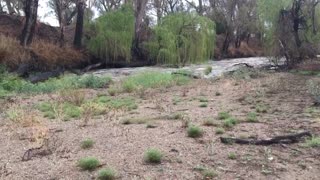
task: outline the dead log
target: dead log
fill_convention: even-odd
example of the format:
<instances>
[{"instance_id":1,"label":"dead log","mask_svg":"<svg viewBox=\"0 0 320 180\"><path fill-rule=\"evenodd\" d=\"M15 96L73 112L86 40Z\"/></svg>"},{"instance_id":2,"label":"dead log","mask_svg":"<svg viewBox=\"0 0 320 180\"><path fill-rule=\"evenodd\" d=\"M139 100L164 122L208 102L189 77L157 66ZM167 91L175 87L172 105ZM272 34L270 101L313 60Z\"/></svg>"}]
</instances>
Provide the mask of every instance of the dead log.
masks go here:
<instances>
[{"instance_id":1,"label":"dead log","mask_svg":"<svg viewBox=\"0 0 320 180\"><path fill-rule=\"evenodd\" d=\"M244 145L263 145L282 144L287 144L296 143L300 141L298 140L306 136L308 137L312 137L312 134L308 131L305 132L301 132L301 133L287 135L279 136L274 137L270 139L259 140L255 139L242 139L236 138L220 137L221 142L225 144L230 144L234 143Z\"/></svg>"},{"instance_id":2,"label":"dead log","mask_svg":"<svg viewBox=\"0 0 320 180\"><path fill-rule=\"evenodd\" d=\"M53 71L49 72L47 72L39 73L28 78L28 80L32 83L36 83L45 81L51 78L53 78L58 77L64 73L64 69L63 68L59 68Z\"/></svg>"}]
</instances>

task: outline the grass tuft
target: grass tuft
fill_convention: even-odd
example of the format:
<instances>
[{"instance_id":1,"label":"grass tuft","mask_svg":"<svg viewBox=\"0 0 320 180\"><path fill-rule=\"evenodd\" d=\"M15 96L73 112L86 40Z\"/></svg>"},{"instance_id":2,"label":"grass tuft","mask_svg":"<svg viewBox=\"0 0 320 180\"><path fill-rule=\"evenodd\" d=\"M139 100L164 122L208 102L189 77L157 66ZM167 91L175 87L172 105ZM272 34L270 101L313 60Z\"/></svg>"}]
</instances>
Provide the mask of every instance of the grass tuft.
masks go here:
<instances>
[{"instance_id":1,"label":"grass tuft","mask_svg":"<svg viewBox=\"0 0 320 180\"><path fill-rule=\"evenodd\" d=\"M187 131L188 137L194 138L198 138L202 136L203 135L203 131L200 127L193 125L192 125L188 127Z\"/></svg>"},{"instance_id":2,"label":"grass tuft","mask_svg":"<svg viewBox=\"0 0 320 180\"><path fill-rule=\"evenodd\" d=\"M224 127L229 128L231 128L237 124L237 119L236 119L232 117L229 118L224 120L223 123Z\"/></svg>"},{"instance_id":3,"label":"grass tuft","mask_svg":"<svg viewBox=\"0 0 320 180\"><path fill-rule=\"evenodd\" d=\"M257 113L253 112L249 112L247 116L247 120L248 122L252 122L253 123L258 122Z\"/></svg>"},{"instance_id":4,"label":"grass tuft","mask_svg":"<svg viewBox=\"0 0 320 180\"><path fill-rule=\"evenodd\" d=\"M83 158L78 161L78 166L83 170L93 171L94 170L100 165L100 162L96 159L98 158L92 157L85 157L87 158Z\"/></svg>"},{"instance_id":5,"label":"grass tuft","mask_svg":"<svg viewBox=\"0 0 320 180\"><path fill-rule=\"evenodd\" d=\"M306 140L305 144L303 145L306 147L319 148L320 146L320 137L313 137L310 139Z\"/></svg>"},{"instance_id":6,"label":"grass tuft","mask_svg":"<svg viewBox=\"0 0 320 180\"><path fill-rule=\"evenodd\" d=\"M163 155L161 151L157 149L148 149L145 154L144 157L146 162L151 163L157 164L161 163Z\"/></svg>"},{"instance_id":7,"label":"grass tuft","mask_svg":"<svg viewBox=\"0 0 320 180\"><path fill-rule=\"evenodd\" d=\"M110 168L106 168L108 169L103 169L98 172L98 179L101 180L115 180L117 175L117 172L114 170Z\"/></svg>"},{"instance_id":8,"label":"grass tuft","mask_svg":"<svg viewBox=\"0 0 320 180\"><path fill-rule=\"evenodd\" d=\"M224 128L217 128L215 131L216 134L224 134L225 132Z\"/></svg>"},{"instance_id":9,"label":"grass tuft","mask_svg":"<svg viewBox=\"0 0 320 180\"><path fill-rule=\"evenodd\" d=\"M218 119L220 120L224 120L229 118L232 116L227 112L219 112L218 115Z\"/></svg>"},{"instance_id":10,"label":"grass tuft","mask_svg":"<svg viewBox=\"0 0 320 180\"><path fill-rule=\"evenodd\" d=\"M81 142L81 148L84 149L89 149L93 147L94 143L95 142L91 139L87 139Z\"/></svg>"}]
</instances>

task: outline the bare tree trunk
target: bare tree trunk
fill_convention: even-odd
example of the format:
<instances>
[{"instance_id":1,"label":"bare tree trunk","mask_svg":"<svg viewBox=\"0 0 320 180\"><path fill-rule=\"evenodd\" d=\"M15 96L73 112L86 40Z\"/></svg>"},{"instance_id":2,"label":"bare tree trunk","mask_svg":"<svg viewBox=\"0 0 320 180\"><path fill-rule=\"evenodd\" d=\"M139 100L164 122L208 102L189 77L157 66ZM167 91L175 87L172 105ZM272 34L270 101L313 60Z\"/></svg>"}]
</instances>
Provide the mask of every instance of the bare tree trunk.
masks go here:
<instances>
[{"instance_id":1,"label":"bare tree trunk","mask_svg":"<svg viewBox=\"0 0 320 180\"><path fill-rule=\"evenodd\" d=\"M14 8L13 8L11 3L10 0L5 0L5 1L8 11L9 14L14 14L15 12Z\"/></svg>"},{"instance_id":2,"label":"bare tree trunk","mask_svg":"<svg viewBox=\"0 0 320 180\"><path fill-rule=\"evenodd\" d=\"M77 18L75 34L74 39L74 46L77 48L81 48L82 46L83 27L84 19L85 2L83 0L79 0L78 4L77 5Z\"/></svg>"},{"instance_id":3,"label":"bare tree trunk","mask_svg":"<svg viewBox=\"0 0 320 180\"><path fill-rule=\"evenodd\" d=\"M20 39L20 44L25 47L31 44L32 42L33 37L36 25L37 19L38 1L39 0L28 0L24 1L24 10L26 19L25 22L24 26Z\"/></svg>"},{"instance_id":4,"label":"bare tree trunk","mask_svg":"<svg viewBox=\"0 0 320 180\"><path fill-rule=\"evenodd\" d=\"M135 26L134 43L134 49L138 49L138 46L140 42L140 35L143 23L143 20L145 16L146 11L146 7L148 0L135 0Z\"/></svg>"}]
</instances>

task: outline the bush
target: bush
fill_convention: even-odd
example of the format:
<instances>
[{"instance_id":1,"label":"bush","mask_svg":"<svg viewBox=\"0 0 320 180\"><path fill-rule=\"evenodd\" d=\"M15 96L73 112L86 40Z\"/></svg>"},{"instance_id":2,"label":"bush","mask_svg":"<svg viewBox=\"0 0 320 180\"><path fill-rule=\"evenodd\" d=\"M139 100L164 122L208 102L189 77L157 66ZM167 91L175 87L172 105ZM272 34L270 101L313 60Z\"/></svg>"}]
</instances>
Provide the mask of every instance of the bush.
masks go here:
<instances>
[{"instance_id":1,"label":"bush","mask_svg":"<svg viewBox=\"0 0 320 180\"><path fill-rule=\"evenodd\" d=\"M87 170L91 171L97 168L100 164L100 162L94 157L85 157L87 158L83 158L78 161L78 166L83 170Z\"/></svg>"},{"instance_id":2,"label":"bush","mask_svg":"<svg viewBox=\"0 0 320 180\"><path fill-rule=\"evenodd\" d=\"M124 5L118 10L108 12L98 18L90 27L93 31L93 35L87 44L88 49L94 54L104 60L108 63L113 63L120 60L131 61L131 53L134 36L134 15L133 6L129 5Z\"/></svg>"},{"instance_id":3,"label":"bush","mask_svg":"<svg viewBox=\"0 0 320 180\"><path fill-rule=\"evenodd\" d=\"M145 47L148 51L150 55L150 58L154 60L159 63L168 64L179 65L183 65L187 63L194 63L207 61L209 59L213 56L215 41L215 26L214 22L209 19L205 17L200 16L194 13L174 13L176 14L171 14L162 19L161 23L157 24L159 25L154 28L155 35L153 39L146 43L145 42ZM184 28L187 26L189 28Z\"/></svg>"},{"instance_id":4,"label":"bush","mask_svg":"<svg viewBox=\"0 0 320 180\"><path fill-rule=\"evenodd\" d=\"M203 135L203 131L200 127L193 125L191 126L189 126L187 130L188 137L197 138L202 136Z\"/></svg>"},{"instance_id":5,"label":"bush","mask_svg":"<svg viewBox=\"0 0 320 180\"><path fill-rule=\"evenodd\" d=\"M203 103L198 106L202 108L208 107L208 104L207 103Z\"/></svg>"},{"instance_id":6,"label":"bush","mask_svg":"<svg viewBox=\"0 0 320 180\"><path fill-rule=\"evenodd\" d=\"M216 126L217 125L213 119L206 119L203 121L203 125L206 126Z\"/></svg>"},{"instance_id":7,"label":"bush","mask_svg":"<svg viewBox=\"0 0 320 180\"><path fill-rule=\"evenodd\" d=\"M77 83L78 88L102 88L104 87L111 82L111 78L109 77L103 76L105 77L100 77L92 75L88 75L86 76L80 77Z\"/></svg>"},{"instance_id":8,"label":"bush","mask_svg":"<svg viewBox=\"0 0 320 180\"><path fill-rule=\"evenodd\" d=\"M161 163L162 158L163 156L160 150L156 149L148 149L146 153L145 154L145 161L149 163L153 163L156 164Z\"/></svg>"},{"instance_id":9,"label":"bush","mask_svg":"<svg viewBox=\"0 0 320 180\"><path fill-rule=\"evenodd\" d=\"M224 134L225 130L222 128L217 128L215 132L217 134Z\"/></svg>"},{"instance_id":10,"label":"bush","mask_svg":"<svg viewBox=\"0 0 320 180\"><path fill-rule=\"evenodd\" d=\"M257 113L253 112L249 112L247 116L247 121L250 122L258 122L257 115Z\"/></svg>"},{"instance_id":11,"label":"bush","mask_svg":"<svg viewBox=\"0 0 320 180\"><path fill-rule=\"evenodd\" d=\"M233 153L229 153L228 156L228 158L234 160L237 158L236 154L232 152Z\"/></svg>"},{"instance_id":12,"label":"bush","mask_svg":"<svg viewBox=\"0 0 320 180\"><path fill-rule=\"evenodd\" d=\"M204 75L209 75L212 71L212 66L207 66L204 73L206 74Z\"/></svg>"},{"instance_id":13,"label":"bush","mask_svg":"<svg viewBox=\"0 0 320 180\"><path fill-rule=\"evenodd\" d=\"M113 169L109 168L107 169L103 169L98 172L98 179L101 180L112 180L116 179L117 174Z\"/></svg>"},{"instance_id":14,"label":"bush","mask_svg":"<svg viewBox=\"0 0 320 180\"><path fill-rule=\"evenodd\" d=\"M237 123L237 119L236 119L232 117L231 117L227 119L226 118L223 122L223 124L226 128L230 128L236 125Z\"/></svg>"},{"instance_id":15,"label":"bush","mask_svg":"<svg viewBox=\"0 0 320 180\"><path fill-rule=\"evenodd\" d=\"M91 139L87 139L81 142L81 148L84 149L88 149L93 147L94 143L95 142Z\"/></svg>"}]
</instances>

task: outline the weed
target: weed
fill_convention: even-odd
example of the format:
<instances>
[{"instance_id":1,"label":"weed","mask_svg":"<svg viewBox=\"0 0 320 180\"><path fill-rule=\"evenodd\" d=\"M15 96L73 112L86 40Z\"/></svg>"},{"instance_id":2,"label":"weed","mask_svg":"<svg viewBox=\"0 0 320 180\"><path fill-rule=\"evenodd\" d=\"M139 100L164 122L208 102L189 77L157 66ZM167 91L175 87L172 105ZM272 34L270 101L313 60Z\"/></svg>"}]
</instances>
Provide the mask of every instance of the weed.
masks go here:
<instances>
[{"instance_id":1,"label":"weed","mask_svg":"<svg viewBox=\"0 0 320 180\"><path fill-rule=\"evenodd\" d=\"M103 169L98 172L98 179L101 180L112 180L116 179L117 174L116 171L110 168L106 168L108 169Z\"/></svg>"},{"instance_id":2,"label":"weed","mask_svg":"<svg viewBox=\"0 0 320 180\"><path fill-rule=\"evenodd\" d=\"M84 149L89 149L93 147L94 143L95 142L91 139L87 139L81 142L81 148Z\"/></svg>"},{"instance_id":3,"label":"weed","mask_svg":"<svg viewBox=\"0 0 320 180\"><path fill-rule=\"evenodd\" d=\"M137 109L138 107L135 102L135 99L130 97L118 98L111 97L105 96L99 96L95 101L95 102L106 105L108 107L111 109L125 109L130 110Z\"/></svg>"},{"instance_id":4,"label":"weed","mask_svg":"<svg viewBox=\"0 0 320 180\"><path fill-rule=\"evenodd\" d=\"M203 176L203 179L205 180L212 179L216 177L217 177L218 174L217 173L215 170L207 169L202 172Z\"/></svg>"},{"instance_id":5,"label":"weed","mask_svg":"<svg viewBox=\"0 0 320 180\"><path fill-rule=\"evenodd\" d=\"M208 107L208 104L207 103L203 103L199 105L199 107L204 108Z\"/></svg>"},{"instance_id":6,"label":"weed","mask_svg":"<svg viewBox=\"0 0 320 180\"><path fill-rule=\"evenodd\" d=\"M111 78L106 76L102 77L100 77L92 75L85 75L87 76L80 77L79 81L78 79L77 87L80 88L102 88L104 87L111 82Z\"/></svg>"},{"instance_id":7,"label":"weed","mask_svg":"<svg viewBox=\"0 0 320 180\"><path fill-rule=\"evenodd\" d=\"M306 140L305 144L304 145L305 147L309 147L316 148L320 147L320 137L313 137L310 139Z\"/></svg>"},{"instance_id":8,"label":"weed","mask_svg":"<svg viewBox=\"0 0 320 180\"><path fill-rule=\"evenodd\" d=\"M110 96L115 96L117 94L118 90L114 87L109 87L111 88L107 88L109 89L107 90Z\"/></svg>"},{"instance_id":9,"label":"weed","mask_svg":"<svg viewBox=\"0 0 320 180\"><path fill-rule=\"evenodd\" d=\"M17 106L19 107L10 107L6 112L6 117L13 122L18 124L24 127L30 127L40 123L41 120L40 119L36 113L25 108L21 107Z\"/></svg>"},{"instance_id":10,"label":"weed","mask_svg":"<svg viewBox=\"0 0 320 180\"><path fill-rule=\"evenodd\" d=\"M163 156L163 155L161 151L157 149L148 149L145 154L144 157L146 162L151 163L157 164L162 162L161 161Z\"/></svg>"},{"instance_id":11,"label":"weed","mask_svg":"<svg viewBox=\"0 0 320 180\"><path fill-rule=\"evenodd\" d=\"M82 114L82 109L79 107L68 103L64 103L63 106L64 120L69 120L71 118L80 118Z\"/></svg>"},{"instance_id":12,"label":"weed","mask_svg":"<svg viewBox=\"0 0 320 180\"><path fill-rule=\"evenodd\" d=\"M220 120L224 120L229 118L232 116L227 112L219 112L218 115L218 119Z\"/></svg>"},{"instance_id":13,"label":"weed","mask_svg":"<svg viewBox=\"0 0 320 180\"><path fill-rule=\"evenodd\" d=\"M247 121L250 122L254 122L252 123L257 122L258 122L257 113L253 112L249 112L247 116Z\"/></svg>"},{"instance_id":14,"label":"weed","mask_svg":"<svg viewBox=\"0 0 320 180\"><path fill-rule=\"evenodd\" d=\"M187 131L188 137L194 138L198 138L202 136L203 135L203 131L200 127L193 125L192 125L188 127Z\"/></svg>"},{"instance_id":15,"label":"weed","mask_svg":"<svg viewBox=\"0 0 320 180\"><path fill-rule=\"evenodd\" d=\"M212 71L212 66L207 66L204 73L206 74L204 75L209 75Z\"/></svg>"},{"instance_id":16,"label":"weed","mask_svg":"<svg viewBox=\"0 0 320 180\"><path fill-rule=\"evenodd\" d=\"M228 158L234 160L237 158L236 154L232 152L228 154Z\"/></svg>"},{"instance_id":17,"label":"weed","mask_svg":"<svg viewBox=\"0 0 320 180\"><path fill-rule=\"evenodd\" d=\"M209 101L208 99L204 97L200 97L199 100L200 102L205 103Z\"/></svg>"},{"instance_id":18,"label":"weed","mask_svg":"<svg viewBox=\"0 0 320 180\"><path fill-rule=\"evenodd\" d=\"M97 158L93 157L85 157L87 158L83 158L78 161L78 166L83 170L87 170L92 171L97 168L100 164L99 160Z\"/></svg>"},{"instance_id":19,"label":"weed","mask_svg":"<svg viewBox=\"0 0 320 180\"><path fill-rule=\"evenodd\" d=\"M237 123L237 119L236 119L232 117L229 118L224 120L223 123L224 127L229 128L230 128L236 125Z\"/></svg>"},{"instance_id":20,"label":"weed","mask_svg":"<svg viewBox=\"0 0 320 180\"><path fill-rule=\"evenodd\" d=\"M224 128L217 128L215 131L216 134L224 134L225 132Z\"/></svg>"},{"instance_id":21,"label":"weed","mask_svg":"<svg viewBox=\"0 0 320 180\"><path fill-rule=\"evenodd\" d=\"M69 102L67 103L73 104L77 106L81 106L83 103L85 99L85 91L80 90L76 90L69 89L65 90L61 90L59 94L61 99L59 100L63 102Z\"/></svg>"},{"instance_id":22,"label":"weed","mask_svg":"<svg viewBox=\"0 0 320 180\"><path fill-rule=\"evenodd\" d=\"M262 104L258 104L255 108L256 108L256 112L259 113L267 113L268 111L268 107L267 106Z\"/></svg>"}]
</instances>

